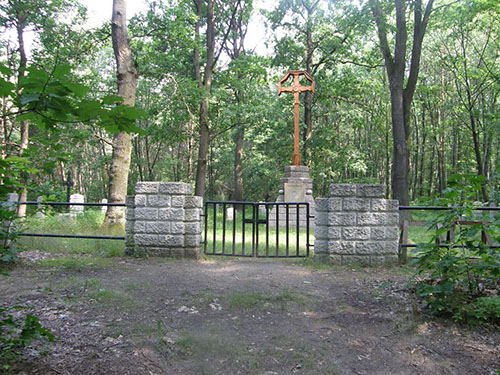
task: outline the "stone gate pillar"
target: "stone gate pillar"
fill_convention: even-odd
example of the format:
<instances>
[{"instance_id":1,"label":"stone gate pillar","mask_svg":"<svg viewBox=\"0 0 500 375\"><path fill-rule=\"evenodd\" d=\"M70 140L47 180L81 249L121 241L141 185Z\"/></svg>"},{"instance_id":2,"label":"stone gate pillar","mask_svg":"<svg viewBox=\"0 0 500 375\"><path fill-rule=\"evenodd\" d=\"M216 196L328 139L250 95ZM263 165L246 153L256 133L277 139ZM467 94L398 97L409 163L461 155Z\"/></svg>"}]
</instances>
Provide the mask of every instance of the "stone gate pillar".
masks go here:
<instances>
[{"instance_id":1,"label":"stone gate pillar","mask_svg":"<svg viewBox=\"0 0 500 375\"><path fill-rule=\"evenodd\" d=\"M331 184L329 191L329 198L316 198L315 223L315 237L314 250L316 258L340 264L353 264L368 265L395 264L398 260L398 236L399 214L399 201L384 199L384 185L360 184Z\"/></svg>"},{"instance_id":2,"label":"stone gate pillar","mask_svg":"<svg viewBox=\"0 0 500 375\"><path fill-rule=\"evenodd\" d=\"M192 195L192 185L178 182L137 182L135 188L135 196L127 196L126 239L126 255L147 254L157 256L183 258L199 258L201 254L201 218L203 203L203 198Z\"/></svg>"}]
</instances>

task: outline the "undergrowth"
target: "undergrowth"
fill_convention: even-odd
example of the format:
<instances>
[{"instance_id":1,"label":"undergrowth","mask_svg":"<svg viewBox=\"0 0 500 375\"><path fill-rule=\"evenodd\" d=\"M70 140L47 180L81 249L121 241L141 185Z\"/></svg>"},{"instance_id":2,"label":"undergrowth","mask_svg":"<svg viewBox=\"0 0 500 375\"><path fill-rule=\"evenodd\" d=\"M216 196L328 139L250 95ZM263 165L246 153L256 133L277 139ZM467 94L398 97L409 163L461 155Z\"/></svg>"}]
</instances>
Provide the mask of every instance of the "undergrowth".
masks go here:
<instances>
[{"instance_id":1,"label":"undergrowth","mask_svg":"<svg viewBox=\"0 0 500 375\"><path fill-rule=\"evenodd\" d=\"M455 320L474 324L491 323L500 325L500 297L498 293L500 285L500 251L481 242L481 233L490 235L493 243L500 241L500 224L498 218L492 221L478 219L475 215L477 206L474 200L485 178L469 175L457 175L451 177L444 195L440 200L440 205L454 207L441 213L432 223L433 235L431 241L418 245L418 255L415 261L416 272L411 282L415 288L417 296L427 304L429 310L436 314L451 317ZM441 239L454 229L454 238L444 247Z\"/></svg>"}]
</instances>

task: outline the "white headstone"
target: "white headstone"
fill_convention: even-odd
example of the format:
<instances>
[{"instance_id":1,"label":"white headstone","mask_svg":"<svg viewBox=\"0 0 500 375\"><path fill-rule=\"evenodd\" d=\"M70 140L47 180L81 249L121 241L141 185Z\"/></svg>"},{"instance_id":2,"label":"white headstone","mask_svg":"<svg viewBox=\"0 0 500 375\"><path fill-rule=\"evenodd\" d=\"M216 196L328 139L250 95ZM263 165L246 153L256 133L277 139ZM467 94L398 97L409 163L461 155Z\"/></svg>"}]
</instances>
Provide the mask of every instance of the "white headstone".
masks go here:
<instances>
[{"instance_id":1,"label":"white headstone","mask_svg":"<svg viewBox=\"0 0 500 375\"><path fill-rule=\"evenodd\" d=\"M226 219L228 220L232 220L230 221L234 220L234 207L228 207L226 210Z\"/></svg>"},{"instance_id":2,"label":"white headstone","mask_svg":"<svg viewBox=\"0 0 500 375\"><path fill-rule=\"evenodd\" d=\"M35 215L35 217L43 219L44 217L45 219L45 214L44 214L42 205L40 204L38 204L37 207L37 211ZM40 203L43 202L43 198L42 196L38 196L36 201Z\"/></svg>"},{"instance_id":3,"label":"white headstone","mask_svg":"<svg viewBox=\"0 0 500 375\"><path fill-rule=\"evenodd\" d=\"M104 215L106 213L108 206L101 206L101 211ZM101 203L108 203L108 200L105 198L101 200Z\"/></svg>"},{"instance_id":4,"label":"white headstone","mask_svg":"<svg viewBox=\"0 0 500 375\"><path fill-rule=\"evenodd\" d=\"M259 205L259 211L260 213L265 215L266 213L266 205Z\"/></svg>"},{"instance_id":5,"label":"white headstone","mask_svg":"<svg viewBox=\"0 0 500 375\"><path fill-rule=\"evenodd\" d=\"M84 196L81 194L72 194L70 197L70 203L84 203ZM80 205L70 205L70 213L83 213L84 209L84 206Z\"/></svg>"}]
</instances>

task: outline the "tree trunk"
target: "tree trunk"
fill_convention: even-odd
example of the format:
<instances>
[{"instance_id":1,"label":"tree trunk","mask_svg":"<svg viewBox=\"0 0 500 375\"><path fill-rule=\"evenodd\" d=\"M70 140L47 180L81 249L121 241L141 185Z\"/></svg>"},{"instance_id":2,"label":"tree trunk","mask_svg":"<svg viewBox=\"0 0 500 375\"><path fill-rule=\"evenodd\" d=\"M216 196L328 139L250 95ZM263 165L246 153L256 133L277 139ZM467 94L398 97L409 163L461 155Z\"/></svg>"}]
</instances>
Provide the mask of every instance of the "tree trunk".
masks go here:
<instances>
[{"instance_id":1,"label":"tree trunk","mask_svg":"<svg viewBox=\"0 0 500 375\"><path fill-rule=\"evenodd\" d=\"M20 60L18 78L18 86L24 76L27 65L27 58L24 43L24 29L27 16L21 10L17 10L17 25L16 25L19 48ZM20 133L19 156L22 156L24 152L28 147L29 141L29 131L30 125L29 121L26 120L21 123ZM25 187L21 188L19 201L27 201L27 181L25 177L21 177L21 182ZM17 214L20 217L25 217L27 205L18 205Z\"/></svg>"},{"instance_id":2,"label":"tree trunk","mask_svg":"<svg viewBox=\"0 0 500 375\"><path fill-rule=\"evenodd\" d=\"M125 0L113 0L112 25L112 32L113 48L117 65L117 73L118 95L123 97L123 105L134 106L137 80L137 67L133 59L130 47L126 23L126 4ZM108 203L125 203L126 198L132 145L131 142L131 135L125 132L121 132L113 136L113 151L110 170L109 196ZM106 213L105 225L124 224L125 220L125 208L109 206Z\"/></svg>"},{"instance_id":3,"label":"tree trunk","mask_svg":"<svg viewBox=\"0 0 500 375\"><path fill-rule=\"evenodd\" d=\"M313 132L312 121L312 109L313 105L312 94L311 92L307 91L304 97L304 117L305 127L303 139L304 159L304 165L311 166L311 156L310 141L312 137ZM311 14L312 10L308 9L307 23L306 30L306 70L311 76L313 75L312 66L312 60L314 48L312 37L312 25Z\"/></svg>"},{"instance_id":4,"label":"tree trunk","mask_svg":"<svg viewBox=\"0 0 500 375\"><path fill-rule=\"evenodd\" d=\"M234 187L233 200L238 201L243 201L243 185L242 162L243 154L244 132L244 127L240 125L236 132L235 137L235 147L234 170Z\"/></svg>"},{"instance_id":5,"label":"tree trunk","mask_svg":"<svg viewBox=\"0 0 500 375\"><path fill-rule=\"evenodd\" d=\"M199 120L200 122L200 136L198 158L196 176L195 195L204 197L205 193L205 187L207 167L207 155L209 144L209 99L211 91L212 76L215 63L215 34L214 11L214 5L213 0L208 0L206 14L207 19L206 32L206 40L207 54L205 67L203 76L203 98L200 104ZM200 0L196 0L197 10L201 10Z\"/></svg>"},{"instance_id":6,"label":"tree trunk","mask_svg":"<svg viewBox=\"0 0 500 375\"><path fill-rule=\"evenodd\" d=\"M205 193L205 188L207 168L207 158L209 142L208 115L209 100L207 96L203 101L200 106L200 135L196 176L195 195L197 196L204 197Z\"/></svg>"},{"instance_id":7,"label":"tree trunk","mask_svg":"<svg viewBox=\"0 0 500 375\"><path fill-rule=\"evenodd\" d=\"M409 205L408 169L409 161L408 146L410 111L418 77L423 39L434 0L428 0L424 15L422 13L422 0L415 0L413 5L414 19L414 28L408 78L404 88L405 72L407 65L406 53L407 45L406 2L402 0L394 0L396 19L396 25L394 55L390 49L387 36L387 23L378 0L370 0L370 6L377 28L380 45L390 83L392 130L393 130L393 153L392 180L391 184L394 199L398 199L401 205ZM406 218L402 214L402 219Z\"/></svg>"}]
</instances>

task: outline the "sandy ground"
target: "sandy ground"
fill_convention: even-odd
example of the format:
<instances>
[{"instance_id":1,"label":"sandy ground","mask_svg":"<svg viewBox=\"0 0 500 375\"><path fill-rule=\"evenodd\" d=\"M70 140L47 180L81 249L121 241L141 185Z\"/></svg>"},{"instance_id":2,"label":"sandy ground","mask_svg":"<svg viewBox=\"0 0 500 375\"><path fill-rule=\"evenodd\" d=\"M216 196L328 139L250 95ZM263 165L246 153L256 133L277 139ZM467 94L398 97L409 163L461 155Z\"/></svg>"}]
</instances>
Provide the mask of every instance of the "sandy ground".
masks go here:
<instances>
[{"instance_id":1,"label":"sandy ground","mask_svg":"<svg viewBox=\"0 0 500 375\"><path fill-rule=\"evenodd\" d=\"M111 258L105 266L41 266L27 260L11 272L11 276L1 280L0 289L3 304L22 304L34 307L43 324L59 338L52 344L36 343L26 351L24 360L18 362L12 372L22 374L256 374L262 375L281 374L496 374L500 367L500 333L490 328L469 328L422 314L405 289L406 275L398 269L356 269L344 268L312 269L299 262L284 260L246 260L233 259L194 261L167 261L160 259ZM34 254L40 258L48 257L43 254Z\"/></svg>"}]
</instances>

